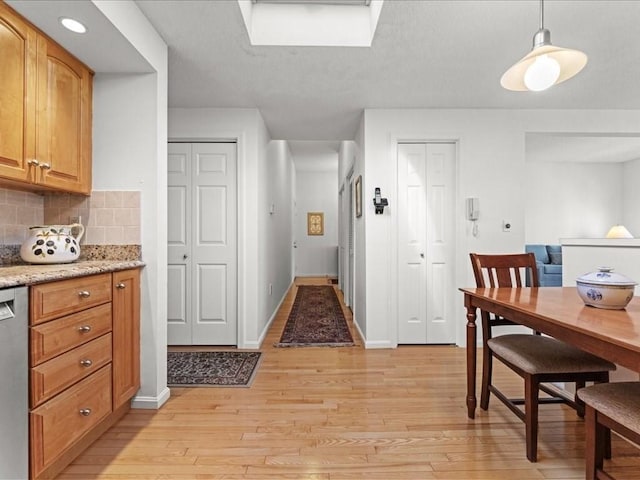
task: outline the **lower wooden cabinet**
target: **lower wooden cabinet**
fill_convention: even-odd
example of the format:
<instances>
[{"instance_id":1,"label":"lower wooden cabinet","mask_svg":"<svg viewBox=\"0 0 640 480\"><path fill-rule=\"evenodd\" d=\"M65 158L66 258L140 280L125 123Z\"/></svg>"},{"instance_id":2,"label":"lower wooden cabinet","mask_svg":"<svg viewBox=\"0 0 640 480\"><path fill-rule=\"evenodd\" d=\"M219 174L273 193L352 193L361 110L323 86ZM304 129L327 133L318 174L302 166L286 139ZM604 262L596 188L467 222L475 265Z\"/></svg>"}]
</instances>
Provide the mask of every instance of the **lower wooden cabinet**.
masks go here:
<instances>
[{"instance_id":1,"label":"lower wooden cabinet","mask_svg":"<svg viewBox=\"0 0 640 480\"><path fill-rule=\"evenodd\" d=\"M112 412L111 381L112 372L111 365L107 365L94 374L78 383L31 412L30 420L31 424L30 441L31 441L32 475L36 476L41 473L44 468L56 460L61 454Z\"/></svg>"},{"instance_id":2,"label":"lower wooden cabinet","mask_svg":"<svg viewBox=\"0 0 640 480\"><path fill-rule=\"evenodd\" d=\"M140 269L130 269L117 272L80 277L37 285L30 288L30 478L35 479L53 478L102 433L130 409L130 401L140 387Z\"/></svg>"},{"instance_id":3,"label":"lower wooden cabinet","mask_svg":"<svg viewBox=\"0 0 640 480\"><path fill-rule=\"evenodd\" d=\"M47 399L52 397L111 362L112 358L112 336L110 332L100 337L65 353L44 363L31 368L30 389L31 402L33 406L39 405Z\"/></svg>"},{"instance_id":4,"label":"lower wooden cabinet","mask_svg":"<svg viewBox=\"0 0 640 480\"><path fill-rule=\"evenodd\" d=\"M140 279L139 270L126 270L113 273L113 289L112 298L113 320L113 409L116 410L130 399L140 389L140 368L139 364L140 350Z\"/></svg>"}]
</instances>

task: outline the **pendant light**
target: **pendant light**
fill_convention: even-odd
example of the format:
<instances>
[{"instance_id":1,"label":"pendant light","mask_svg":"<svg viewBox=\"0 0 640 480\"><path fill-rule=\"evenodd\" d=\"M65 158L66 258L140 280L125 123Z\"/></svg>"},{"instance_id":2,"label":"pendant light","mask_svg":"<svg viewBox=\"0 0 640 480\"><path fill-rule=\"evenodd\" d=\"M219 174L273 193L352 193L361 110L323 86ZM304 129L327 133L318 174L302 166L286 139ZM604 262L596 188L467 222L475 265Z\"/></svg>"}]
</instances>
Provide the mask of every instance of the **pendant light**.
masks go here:
<instances>
[{"instance_id":1,"label":"pendant light","mask_svg":"<svg viewBox=\"0 0 640 480\"><path fill-rule=\"evenodd\" d=\"M580 51L551 45L550 31L544 28L544 9L543 0L540 0L540 27L533 38L533 50L505 72L502 77L500 83L506 89L514 91L540 91L545 90L574 76L582 70L587 62L587 55Z\"/></svg>"}]
</instances>

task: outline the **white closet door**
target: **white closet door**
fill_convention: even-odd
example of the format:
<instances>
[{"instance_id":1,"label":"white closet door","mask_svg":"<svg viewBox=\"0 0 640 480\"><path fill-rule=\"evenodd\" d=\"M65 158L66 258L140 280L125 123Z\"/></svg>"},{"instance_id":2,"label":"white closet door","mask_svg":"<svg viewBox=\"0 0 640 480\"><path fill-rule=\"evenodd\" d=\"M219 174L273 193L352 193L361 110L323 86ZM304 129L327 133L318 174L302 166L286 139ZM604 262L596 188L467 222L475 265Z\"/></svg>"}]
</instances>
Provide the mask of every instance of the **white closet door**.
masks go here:
<instances>
[{"instance_id":1,"label":"white closet door","mask_svg":"<svg viewBox=\"0 0 640 480\"><path fill-rule=\"evenodd\" d=\"M189 220L191 216L190 188L191 156L191 145L180 143L168 143L168 289L167 293L168 305L168 344L173 345L191 345L191 325L190 321L192 317L191 286L191 272L189 258L191 251L191 232Z\"/></svg>"},{"instance_id":2,"label":"white closet door","mask_svg":"<svg viewBox=\"0 0 640 480\"><path fill-rule=\"evenodd\" d=\"M236 145L231 143L203 143L199 144L169 144L169 268L170 272L169 289L169 344L210 345L237 345L237 236ZM188 155L187 166L181 170L173 166L181 163L177 158ZM181 237L186 237L186 247L182 247ZM173 170L185 171L179 174ZM171 291L175 286L177 291Z\"/></svg>"},{"instance_id":3,"label":"white closet door","mask_svg":"<svg viewBox=\"0 0 640 480\"><path fill-rule=\"evenodd\" d=\"M398 202L399 228L398 235L399 257L398 308L399 321L398 344L420 344L451 343L455 342L455 324L452 315L453 308L455 233L454 227L455 143L415 143L398 145Z\"/></svg>"}]
</instances>

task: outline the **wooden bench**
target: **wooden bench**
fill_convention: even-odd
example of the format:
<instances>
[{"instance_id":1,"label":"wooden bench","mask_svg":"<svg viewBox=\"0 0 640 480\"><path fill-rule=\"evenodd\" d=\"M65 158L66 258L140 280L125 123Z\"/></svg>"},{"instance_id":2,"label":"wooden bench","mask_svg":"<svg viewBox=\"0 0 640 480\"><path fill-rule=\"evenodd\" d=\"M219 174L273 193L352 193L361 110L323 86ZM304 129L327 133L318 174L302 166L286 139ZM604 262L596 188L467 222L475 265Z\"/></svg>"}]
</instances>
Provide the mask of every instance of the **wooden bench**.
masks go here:
<instances>
[{"instance_id":1,"label":"wooden bench","mask_svg":"<svg viewBox=\"0 0 640 480\"><path fill-rule=\"evenodd\" d=\"M607 448L610 431L614 431L634 443L640 444L640 382L620 382L599 384L578 390L577 395L585 404L586 454L586 480L614 480L613 476L603 470L604 458L611 458L611 451Z\"/></svg>"}]
</instances>

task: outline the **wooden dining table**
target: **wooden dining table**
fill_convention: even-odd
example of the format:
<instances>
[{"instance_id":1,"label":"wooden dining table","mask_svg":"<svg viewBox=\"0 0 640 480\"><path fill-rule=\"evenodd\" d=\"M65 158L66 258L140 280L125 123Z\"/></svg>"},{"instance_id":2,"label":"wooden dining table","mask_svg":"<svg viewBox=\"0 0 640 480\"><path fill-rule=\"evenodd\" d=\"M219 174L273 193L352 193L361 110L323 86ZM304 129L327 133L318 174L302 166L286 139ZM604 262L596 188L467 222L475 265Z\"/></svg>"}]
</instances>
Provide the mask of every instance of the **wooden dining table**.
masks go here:
<instances>
[{"instance_id":1,"label":"wooden dining table","mask_svg":"<svg viewBox=\"0 0 640 480\"><path fill-rule=\"evenodd\" d=\"M576 287L544 287L536 288L459 288L464 294L464 303L467 314L466 334L467 364L467 406L469 418L475 418L476 400L476 375L477 341L476 313L478 309L493 313L506 318L514 322L551 336L639 373L640 371L640 297L634 297L624 310L610 310L586 306L578 295Z\"/></svg>"}]
</instances>

